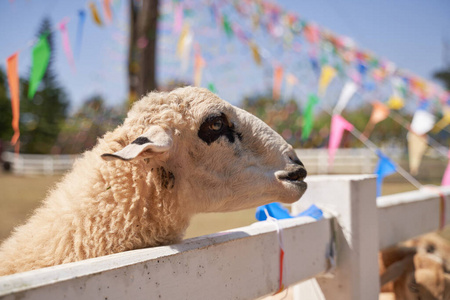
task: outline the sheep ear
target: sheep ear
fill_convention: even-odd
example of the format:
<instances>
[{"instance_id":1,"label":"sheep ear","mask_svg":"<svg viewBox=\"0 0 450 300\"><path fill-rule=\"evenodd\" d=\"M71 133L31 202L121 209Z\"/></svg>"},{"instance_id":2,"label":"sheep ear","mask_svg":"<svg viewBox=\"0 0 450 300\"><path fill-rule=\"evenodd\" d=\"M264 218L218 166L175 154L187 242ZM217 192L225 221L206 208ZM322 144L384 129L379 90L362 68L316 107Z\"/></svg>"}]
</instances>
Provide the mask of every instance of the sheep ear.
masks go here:
<instances>
[{"instance_id":1,"label":"sheep ear","mask_svg":"<svg viewBox=\"0 0 450 300\"><path fill-rule=\"evenodd\" d=\"M165 131L162 127L155 125L151 125L150 129L133 141L133 142L122 149L112 154L106 153L101 156L103 159L108 161L116 159L127 161L146 158L158 153L162 153L167 151L171 148L173 143L172 136L171 132Z\"/></svg>"}]
</instances>

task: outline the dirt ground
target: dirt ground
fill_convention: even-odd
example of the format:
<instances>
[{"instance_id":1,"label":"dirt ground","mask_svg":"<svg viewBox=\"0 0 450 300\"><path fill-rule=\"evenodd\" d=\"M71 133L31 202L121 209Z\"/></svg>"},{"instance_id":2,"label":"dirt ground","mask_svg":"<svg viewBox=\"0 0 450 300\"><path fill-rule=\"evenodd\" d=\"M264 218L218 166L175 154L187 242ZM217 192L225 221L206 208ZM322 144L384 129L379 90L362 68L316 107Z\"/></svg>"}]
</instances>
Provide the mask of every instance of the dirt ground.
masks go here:
<instances>
[{"instance_id":1,"label":"dirt ground","mask_svg":"<svg viewBox=\"0 0 450 300\"><path fill-rule=\"evenodd\" d=\"M14 227L21 224L26 220L45 197L48 192L62 176L18 176L0 173L0 242L6 238ZM194 217L186 233L186 238L208 234L220 231L249 225L255 222L255 208L241 211L228 213L215 213L201 214ZM383 194L390 194L413 190L416 188L406 182L392 182L386 181L383 186Z\"/></svg>"}]
</instances>

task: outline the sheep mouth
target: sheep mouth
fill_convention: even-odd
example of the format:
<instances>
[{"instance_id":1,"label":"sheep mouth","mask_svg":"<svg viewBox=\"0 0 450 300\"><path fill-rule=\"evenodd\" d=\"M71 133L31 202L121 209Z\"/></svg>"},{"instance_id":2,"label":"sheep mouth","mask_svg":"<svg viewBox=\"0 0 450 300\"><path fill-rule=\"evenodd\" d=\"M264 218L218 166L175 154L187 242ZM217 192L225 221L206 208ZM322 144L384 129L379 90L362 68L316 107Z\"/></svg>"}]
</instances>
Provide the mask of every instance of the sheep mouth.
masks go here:
<instances>
[{"instance_id":1,"label":"sheep mouth","mask_svg":"<svg viewBox=\"0 0 450 300\"><path fill-rule=\"evenodd\" d=\"M292 168L288 168L288 170L279 171L275 173L277 179L282 182L295 186L303 192L307 190L307 183L303 180L305 179L307 174L306 170L302 167L296 167L295 169Z\"/></svg>"},{"instance_id":2,"label":"sheep mouth","mask_svg":"<svg viewBox=\"0 0 450 300\"><path fill-rule=\"evenodd\" d=\"M280 181L289 183L290 184L294 185L298 187L302 190L305 191L307 188L307 184L303 179L297 180L293 180L289 178L279 178Z\"/></svg>"}]
</instances>

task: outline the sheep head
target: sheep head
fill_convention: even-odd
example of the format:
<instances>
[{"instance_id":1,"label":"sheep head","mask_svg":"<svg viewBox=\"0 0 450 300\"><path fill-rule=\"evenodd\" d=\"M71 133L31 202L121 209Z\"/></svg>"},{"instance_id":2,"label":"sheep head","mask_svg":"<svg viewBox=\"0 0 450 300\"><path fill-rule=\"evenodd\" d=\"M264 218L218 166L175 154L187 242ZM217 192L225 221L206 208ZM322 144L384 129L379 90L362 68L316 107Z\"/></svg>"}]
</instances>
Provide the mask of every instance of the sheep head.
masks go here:
<instances>
[{"instance_id":1,"label":"sheep head","mask_svg":"<svg viewBox=\"0 0 450 300\"><path fill-rule=\"evenodd\" d=\"M173 195L182 200L193 213L204 212L230 211L253 207L276 201L290 203L296 201L303 195L307 186L304 181L306 170L293 149L283 138L262 121L249 113L226 102L207 90L201 88L188 87L175 90L169 93L151 93L136 103L130 111L123 127L127 129L127 145L115 152L101 155L106 160L120 159L134 163L147 163L162 171L160 184Z\"/></svg>"}]
</instances>

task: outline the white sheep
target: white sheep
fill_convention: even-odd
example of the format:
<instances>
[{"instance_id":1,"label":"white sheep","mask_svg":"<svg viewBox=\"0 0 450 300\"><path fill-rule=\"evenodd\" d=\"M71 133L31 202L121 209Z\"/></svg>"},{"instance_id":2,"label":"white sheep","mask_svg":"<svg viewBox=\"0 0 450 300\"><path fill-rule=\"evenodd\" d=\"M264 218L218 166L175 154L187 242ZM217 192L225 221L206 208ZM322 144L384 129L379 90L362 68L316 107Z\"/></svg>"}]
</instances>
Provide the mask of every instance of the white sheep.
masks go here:
<instances>
[{"instance_id":1,"label":"white sheep","mask_svg":"<svg viewBox=\"0 0 450 300\"><path fill-rule=\"evenodd\" d=\"M12 235L0 247L0 275L9 274L49 266L135 249L175 243L181 240L192 216L197 213L232 211L253 207L276 201L291 203L299 199L306 190L306 170L291 147L272 129L256 117L224 101L206 89L187 87L167 93L150 93L133 106L123 124L103 137L92 150L85 152L82 158L77 160L72 171L66 175L25 224L15 229Z\"/></svg>"}]
</instances>

